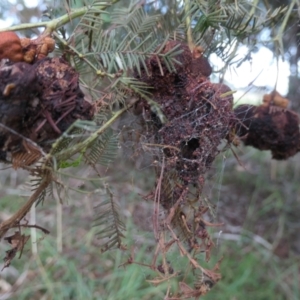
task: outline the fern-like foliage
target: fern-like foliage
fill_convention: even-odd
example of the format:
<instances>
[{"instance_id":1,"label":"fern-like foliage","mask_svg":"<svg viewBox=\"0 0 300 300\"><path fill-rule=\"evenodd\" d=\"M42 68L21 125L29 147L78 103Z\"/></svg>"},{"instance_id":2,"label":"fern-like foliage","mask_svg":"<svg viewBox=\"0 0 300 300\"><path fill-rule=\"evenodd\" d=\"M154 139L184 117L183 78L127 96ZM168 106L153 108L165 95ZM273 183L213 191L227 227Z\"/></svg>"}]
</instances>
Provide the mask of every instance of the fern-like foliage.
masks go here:
<instances>
[{"instance_id":1,"label":"fern-like foliage","mask_svg":"<svg viewBox=\"0 0 300 300\"><path fill-rule=\"evenodd\" d=\"M116 157L118 152L118 148L119 144L118 137L113 131L111 128L109 128L91 144L91 146L85 151L84 155L86 162L92 166L94 166L98 163L102 165L107 166L112 162L113 162Z\"/></svg>"},{"instance_id":2,"label":"fern-like foliage","mask_svg":"<svg viewBox=\"0 0 300 300\"><path fill-rule=\"evenodd\" d=\"M126 8L115 8L110 15L110 25L107 29L99 28L96 35L94 37L90 42L91 48L91 54L97 63L99 68L109 73L117 72L119 70L127 71L135 68L139 68L141 64L146 68L144 63L146 58L155 52L159 57L160 53L154 49L156 49L159 42L162 42L157 39L157 20L162 17L158 15L153 15L151 16L146 13L142 6L134 4ZM80 45L78 45L83 54L86 50Z\"/></svg>"},{"instance_id":3,"label":"fern-like foliage","mask_svg":"<svg viewBox=\"0 0 300 300\"><path fill-rule=\"evenodd\" d=\"M163 17L161 14L148 14L144 6L139 4L139 1L132 1L128 8L121 5L115 7L110 13L97 10L97 6L102 3L98 1L93 1L85 15L81 17L76 26L72 30L66 46L66 42L61 34L56 34L56 36L61 42L61 50L80 74L80 81L88 90L94 100L99 99L99 95L103 95L101 98L110 105L119 101L124 101L128 96L128 91L132 91L136 92L131 85L134 79L126 80L132 76L132 71L135 70L140 74L142 69L148 72L148 68L146 63L146 59L154 55L161 59L166 65L169 70L176 71L178 49L174 48L167 53L162 53L164 44L170 39L170 36L164 32ZM122 89L124 92L124 84L127 89L127 97L122 97ZM144 84L143 91L143 95L147 88ZM110 93L105 93L108 89Z\"/></svg>"},{"instance_id":4,"label":"fern-like foliage","mask_svg":"<svg viewBox=\"0 0 300 300\"><path fill-rule=\"evenodd\" d=\"M97 226L98 231L97 235L100 240L101 238L101 251L104 252L110 249L115 248L119 248L123 247L122 242L122 238L124 238L124 232L126 228L125 224L121 220L119 211L119 207L117 204L113 194L107 186L106 193L101 196L101 203L95 207L95 217L94 226Z\"/></svg>"},{"instance_id":5,"label":"fern-like foliage","mask_svg":"<svg viewBox=\"0 0 300 300\"><path fill-rule=\"evenodd\" d=\"M33 169L32 174L34 176L31 180L31 186L33 191L37 189L40 183L46 175L51 177L51 182L45 191L42 192L37 200L37 205L44 200L47 194L53 194L53 187L55 186L58 195L61 201L66 195L67 190L60 178L60 173L62 169L79 167L83 161L95 168L98 163L107 166L114 160L117 155L118 149L118 136L110 127L98 134L95 134L107 120L108 115L104 113L96 114L94 121L87 121L79 120L72 125L52 146L50 153L39 162L37 166Z\"/></svg>"},{"instance_id":6,"label":"fern-like foliage","mask_svg":"<svg viewBox=\"0 0 300 300\"><path fill-rule=\"evenodd\" d=\"M42 203L42 205L47 195L51 195L52 193L52 185L51 181L49 181L49 185L40 193L36 201L36 206ZM29 184L31 188L31 191L34 192L40 185L45 175L40 175L42 174L34 176L31 178L30 179Z\"/></svg>"},{"instance_id":7,"label":"fern-like foliage","mask_svg":"<svg viewBox=\"0 0 300 300\"><path fill-rule=\"evenodd\" d=\"M249 44L249 40L264 28L266 28L272 24L273 26L281 21L284 17L286 11L286 7L279 7L273 11L265 10L248 1L217 1L212 0L206 1L198 0L200 1L190 1L190 7L186 11L185 18L189 20L189 23L192 29L192 36L196 44L205 48L207 52L217 54L224 62L226 66L234 59L240 43L245 43Z\"/></svg>"}]
</instances>

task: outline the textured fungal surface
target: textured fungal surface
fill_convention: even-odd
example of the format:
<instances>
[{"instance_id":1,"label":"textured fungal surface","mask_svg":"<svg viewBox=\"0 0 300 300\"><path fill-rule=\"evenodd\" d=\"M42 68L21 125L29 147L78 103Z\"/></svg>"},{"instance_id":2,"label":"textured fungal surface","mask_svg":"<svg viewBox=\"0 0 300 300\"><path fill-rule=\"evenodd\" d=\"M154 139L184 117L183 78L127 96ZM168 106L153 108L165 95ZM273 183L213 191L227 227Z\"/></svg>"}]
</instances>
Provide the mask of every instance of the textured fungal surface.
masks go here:
<instances>
[{"instance_id":1,"label":"textured fungal surface","mask_svg":"<svg viewBox=\"0 0 300 300\"><path fill-rule=\"evenodd\" d=\"M249 145L261 150L271 150L273 158L279 160L286 159L294 155L299 151L300 147L299 116L294 112L290 110L281 109L278 107L272 107L264 105L258 106L259 107L248 105L240 105L234 111L236 116L240 121L237 125L237 134L246 145Z\"/></svg>"},{"instance_id":2,"label":"textured fungal surface","mask_svg":"<svg viewBox=\"0 0 300 300\"><path fill-rule=\"evenodd\" d=\"M185 244L188 252L205 253L206 260L210 260L210 253L214 244L207 230L208 226L218 226L222 224L212 224L205 220L209 208L202 198L203 187L205 183L205 175L216 157L220 153L222 141L227 139L232 127L234 116L232 109L233 100L230 89L225 85L211 83L209 79L212 69L207 60L199 49L191 51L187 45L179 42L170 41L165 46L162 52L166 53L175 48L182 51L175 58L178 63L175 70L170 70L165 63L156 56L151 57L146 61L147 69L136 75L137 78L151 86L152 98L159 106L166 121L163 122L159 112L153 110L149 102L142 99L136 106L136 113L142 113L145 125L144 142L155 157L157 175L156 188L146 199L153 199L157 211L160 204L167 216L163 222L156 221L154 212L153 230L157 239L166 228L170 231L174 238ZM206 280L195 278L195 295L205 295L209 290L221 277L217 270L209 271L197 266L205 276ZM166 241L161 251L165 254L175 240Z\"/></svg>"},{"instance_id":3,"label":"textured fungal surface","mask_svg":"<svg viewBox=\"0 0 300 300\"><path fill-rule=\"evenodd\" d=\"M15 32L9 31L4 32L0 32L0 59L8 59L12 62L22 62L33 63L41 59L45 58L48 54L54 50L55 46L55 40L48 35L41 35L35 39L23 38L19 38Z\"/></svg>"},{"instance_id":4,"label":"textured fungal surface","mask_svg":"<svg viewBox=\"0 0 300 300\"><path fill-rule=\"evenodd\" d=\"M176 65L176 72L171 72L162 61L158 61L157 57L150 58L147 62L149 73L143 72L138 78L153 87L153 98L160 105L162 112L167 120L163 125L157 115L153 113L146 101L141 100L144 110L144 115L149 126L148 137L154 144L162 145L159 149L163 150L166 170L176 170L181 181L185 184L198 183L202 176L210 166L219 152L218 147L229 131L229 125L232 118L232 97L229 88L224 85L211 83L208 77L211 73L211 68L207 60L196 51L192 53L186 44L171 41L166 44L164 51L166 53L171 49L177 46L182 52L175 58L180 64Z\"/></svg>"},{"instance_id":5,"label":"textured fungal surface","mask_svg":"<svg viewBox=\"0 0 300 300\"><path fill-rule=\"evenodd\" d=\"M15 168L30 165L40 157L41 153L41 149L47 152L51 147L53 141L63 133L72 123L78 119L91 119L93 115L93 108L91 104L84 99L84 96L79 87L78 79L78 75L75 70L71 67L61 58L45 58L33 64L22 62L12 64L8 63L0 68L0 138L1 160L11 160Z\"/></svg>"}]
</instances>

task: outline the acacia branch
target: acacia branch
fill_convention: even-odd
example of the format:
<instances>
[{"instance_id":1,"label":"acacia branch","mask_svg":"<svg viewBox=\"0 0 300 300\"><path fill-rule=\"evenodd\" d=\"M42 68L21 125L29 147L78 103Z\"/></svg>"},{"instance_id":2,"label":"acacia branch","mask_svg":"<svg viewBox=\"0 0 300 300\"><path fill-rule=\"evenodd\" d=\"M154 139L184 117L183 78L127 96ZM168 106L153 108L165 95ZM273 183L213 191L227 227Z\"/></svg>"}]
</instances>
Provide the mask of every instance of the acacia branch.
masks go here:
<instances>
[{"instance_id":1,"label":"acacia branch","mask_svg":"<svg viewBox=\"0 0 300 300\"><path fill-rule=\"evenodd\" d=\"M107 121L97 130L91 134L88 138L81 142L76 145L76 147L73 147L64 151L61 151L60 154L66 155L69 157L71 157L76 154L85 151L90 144L96 140L99 135L100 135L106 130L117 120L121 117L121 115L128 111L128 109L134 105L135 103L139 101L138 97L137 99L135 99L123 108L118 111ZM55 149L58 145L60 141L60 139L56 139L58 140L52 145L52 149ZM53 155L51 152L46 156L46 160L50 160ZM71 126L69 130L71 130L73 126Z\"/></svg>"},{"instance_id":2,"label":"acacia branch","mask_svg":"<svg viewBox=\"0 0 300 300\"><path fill-rule=\"evenodd\" d=\"M0 32L11 31L25 30L28 29L44 27L45 29L45 34L47 34L51 33L62 26L67 24L72 20L82 16L86 13L91 9L91 6L87 6L76 9L71 10L66 14L62 16L52 20L42 22L34 23L29 23L21 24L3 28L0 28ZM98 5L93 7L93 9L98 10L104 10L116 3L120 1L118 0L112 0L109 2L103 2L102 5Z\"/></svg>"}]
</instances>

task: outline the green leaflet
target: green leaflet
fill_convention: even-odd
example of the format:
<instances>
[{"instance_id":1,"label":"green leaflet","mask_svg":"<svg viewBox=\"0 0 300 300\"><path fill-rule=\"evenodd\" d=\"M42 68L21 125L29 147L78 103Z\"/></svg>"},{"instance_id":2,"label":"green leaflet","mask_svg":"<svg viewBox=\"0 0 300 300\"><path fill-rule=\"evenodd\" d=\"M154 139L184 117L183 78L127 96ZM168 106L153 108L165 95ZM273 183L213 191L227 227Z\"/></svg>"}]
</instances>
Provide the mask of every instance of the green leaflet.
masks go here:
<instances>
[{"instance_id":1,"label":"green leaflet","mask_svg":"<svg viewBox=\"0 0 300 300\"><path fill-rule=\"evenodd\" d=\"M101 241L101 251L104 252L110 249L115 248L119 248L124 247L122 244L122 238L126 237L123 234L126 229L125 224L121 221L119 211L119 207L116 202L114 198L113 194L107 186L105 194L101 195L101 203L95 207L95 215L94 226L98 228L97 236Z\"/></svg>"},{"instance_id":2,"label":"green leaflet","mask_svg":"<svg viewBox=\"0 0 300 300\"><path fill-rule=\"evenodd\" d=\"M273 11L264 10L260 7L250 1L229 1L201 0L195 1L191 0L189 9L185 12L185 18L191 25L193 39L196 45L200 45L205 49L208 54L213 53L217 54L224 62L227 67L235 59L239 43L245 43L246 39L250 39L264 28L267 28L271 23L273 27L283 18L286 12L286 8L281 7ZM249 45L249 51L251 52L255 45Z\"/></svg>"},{"instance_id":3,"label":"green leaflet","mask_svg":"<svg viewBox=\"0 0 300 300\"><path fill-rule=\"evenodd\" d=\"M75 167L79 166L82 160L83 154L81 153L75 160L71 162L65 161L60 162L59 167L60 168L64 169L65 168L71 167Z\"/></svg>"},{"instance_id":4,"label":"green leaflet","mask_svg":"<svg viewBox=\"0 0 300 300\"><path fill-rule=\"evenodd\" d=\"M101 113L96 115L94 121L78 120L58 139L53 143L52 148L49 154L34 170L32 174L34 177L31 181L31 189L35 190L39 185L44 176L45 172L51 172L55 183L50 184L40 195L36 202L38 204L43 201L47 194L51 194L52 192L53 184L56 186L59 197L62 191L66 193L67 191L63 183L59 179L60 175L59 170L71 167L78 167L84 162L94 167L97 164L101 164L107 167L115 158L118 151L118 137L111 128L108 128L98 135L91 139L91 135L101 127L109 118L107 113Z\"/></svg>"},{"instance_id":5,"label":"green leaflet","mask_svg":"<svg viewBox=\"0 0 300 300\"><path fill-rule=\"evenodd\" d=\"M92 166L96 165L98 163L102 165L107 166L114 160L117 155L119 147L119 143L117 135L115 134L111 128L109 128L94 141L87 150L84 154L84 155L86 162Z\"/></svg>"}]
</instances>

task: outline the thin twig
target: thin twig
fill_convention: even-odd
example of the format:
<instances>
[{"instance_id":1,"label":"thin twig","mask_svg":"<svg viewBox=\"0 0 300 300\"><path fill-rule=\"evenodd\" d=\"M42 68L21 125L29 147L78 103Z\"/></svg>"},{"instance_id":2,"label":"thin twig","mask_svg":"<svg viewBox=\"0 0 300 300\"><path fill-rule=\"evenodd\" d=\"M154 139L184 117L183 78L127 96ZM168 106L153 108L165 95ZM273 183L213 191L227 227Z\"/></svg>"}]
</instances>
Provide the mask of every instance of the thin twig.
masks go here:
<instances>
[{"instance_id":1,"label":"thin twig","mask_svg":"<svg viewBox=\"0 0 300 300\"><path fill-rule=\"evenodd\" d=\"M35 23L34 22L11 26L10 27L0 28L0 32L25 30L34 28L45 27L45 32L42 34L48 34L59 28L64 25L68 24L72 20L82 16L88 12L91 8L90 6L85 6L77 9L73 9L66 14L53 20ZM94 6L92 10L104 10L114 4L120 1L118 0L113 0L108 3L103 1L103 5Z\"/></svg>"},{"instance_id":2,"label":"thin twig","mask_svg":"<svg viewBox=\"0 0 300 300\"><path fill-rule=\"evenodd\" d=\"M164 156L163 158L161 170L160 177L159 177L155 192L154 199L154 205L153 220L153 225L155 238L158 239L158 223L159 223L158 219L160 202L161 194L161 189L163 177L164 169Z\"/></svg>"},{"instance_id":3,"label":"thin twig","mask_svg":"<svg viewBox=\"0 0 300 300\"><path fill-rule=\"evenodd\" d=\"M17 226L13 226L10 228L20 227L31 228L35 228L41 230L43 233L48 234L50 233L50 231L38 225L34 224L30 225L31 224L18 224Z\"/></svg>"},{"instance_id":4,"label":"thin twig","mask_svg":"<svg viewBox=\"0 0 300 300\"><path fill-rule=\"evenodd\" d=\"M19 226L19 223L29 211L31 207L36 201L41 194L47 187L50 184L51 180L50 176L49 175L45 175L37 189L35 191L23 206L14 214L8 219L4 221L0 224L0 239L4 236L9 229L16 226Z\"/></svg>"}]
</instances>

